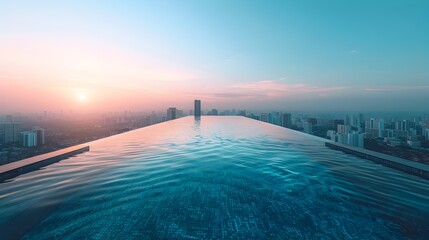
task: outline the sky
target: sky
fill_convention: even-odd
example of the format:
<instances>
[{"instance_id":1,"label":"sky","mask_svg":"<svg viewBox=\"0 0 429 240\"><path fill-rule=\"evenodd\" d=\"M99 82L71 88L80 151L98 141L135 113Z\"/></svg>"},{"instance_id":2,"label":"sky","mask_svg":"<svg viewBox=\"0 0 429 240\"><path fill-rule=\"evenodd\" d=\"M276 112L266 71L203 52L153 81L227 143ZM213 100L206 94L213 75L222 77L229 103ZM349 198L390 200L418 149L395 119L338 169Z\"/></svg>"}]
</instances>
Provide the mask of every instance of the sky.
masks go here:
<instances>
[{"instance_id":1,"label":"sky","mask_svg":"<svg viewBox=\"0 0 429 240\"><path fill-rule=\"evenodd\" d=\"M0 113L61 110L103 111L130 110L143 111L164 109L171 106L187 110L193 107L193 99L202 99L204 109L219 108L233 108L254 110L385 111L429 111L429 1L410 0L308 1L197 0L169 1L42 1L0 0Z\"/></svg>"}]
</instances>

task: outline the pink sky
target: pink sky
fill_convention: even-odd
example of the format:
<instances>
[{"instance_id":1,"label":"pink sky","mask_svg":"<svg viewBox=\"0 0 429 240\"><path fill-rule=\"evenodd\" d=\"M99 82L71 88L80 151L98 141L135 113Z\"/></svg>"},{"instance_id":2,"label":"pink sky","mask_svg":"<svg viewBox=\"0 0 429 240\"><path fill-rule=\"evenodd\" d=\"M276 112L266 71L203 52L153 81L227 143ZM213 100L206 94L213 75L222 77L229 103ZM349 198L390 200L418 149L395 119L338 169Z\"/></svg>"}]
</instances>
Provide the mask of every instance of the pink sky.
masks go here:
<instances>
[{"instance_id":1,"label":"pink sky","mask_svg":"<svg viewBox=\"0 0 429 240\"><path fill-rule=\"evenodd\" d=\"M157 110L172 106L188 109L192 109L192 99L201 98L216 108L216 103L224 107L229 102L240 104L247 101L258 100L268 101L273 99L293 97L297 98L315 94L322 97L339 90L345 89L345 87L322 87L303 84L287 84L281 83L277 80L266 80L249 82L225 83L217 81L217 76L206 77L203 73L190 70L183 66L173 64L152 58L148 59L143 56L138 56L93 42L73 39L61 39L55 43L43 38L35 38L31 41L27 41L24 37L11 37L0 40L0 81L2 94L0 96L3 111L81 110L86 111L131 110ZM83 94L87 96L86 101L80 101L78 97Z\"/></svg>"}]
</instances>

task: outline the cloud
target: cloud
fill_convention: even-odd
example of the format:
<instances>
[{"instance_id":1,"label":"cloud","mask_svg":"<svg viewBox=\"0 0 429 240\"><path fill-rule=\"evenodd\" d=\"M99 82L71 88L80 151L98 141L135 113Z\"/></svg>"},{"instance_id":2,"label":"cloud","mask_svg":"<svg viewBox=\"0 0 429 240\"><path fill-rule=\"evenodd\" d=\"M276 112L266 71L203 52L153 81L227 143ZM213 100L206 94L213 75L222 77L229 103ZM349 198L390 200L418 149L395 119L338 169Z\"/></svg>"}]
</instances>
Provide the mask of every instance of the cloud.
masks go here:
<instances>
[{"instance_id":1,"label":"cloud","mask_svg":"<svg viewBox=\"0 0 429 240\"><path fill-rule=\"evenodd\" d=\"M225 63L229 63L237 60L245 56L245 53L243 52L244 53L240 53L232 55L224 59L224 61Z\"/></svg>"},{"instance_id":2,"label":"cloud","mask_svg":"<svg viewBox=\"0 0 429 240\"><path fill-rule=\"evenodd\" d=\"M200 92L201 95L208 96L219 100L224 99L230 99L232 98L244 100L255 99L273 99L287 97L294 97L302 95L309 95L323 97L329 96L330 92L342 90L349 88L343 86L327 87L305 84L288 84L273 80L265 80L263 81L259 81L233 84L219 89L210 89L213 91L205 92Z\"/></svg>"},{"instance_id":3,"label":"cloud","mask_svg":"<svg viewBox=\"0 0 429 240\"><path fill-rule=\"evenodd\" d=\"M359 52L360 51L354 49L349 52L351 54L358 54Z\"/></svg>"},{"instance_id":4,"label":"cloud","mask_svg":"<svg viewBox=\"0 0 429 240\"><path fill-rule=\"evenodd\" d=\"M230 88L240 91L257 92L263 92L267 95L283 95L305 93L323 93L345 89L348 88L343 86L331 87L322 87L314 85L302 84L290 84L280 83L276 81L270 80L264 80L266 81L261 81L246 83L242 83L234 85Z\"/></svg>"},{"instance_id":5,"label":"cloud","mask_svg":"<svg viewBox=\"0 0 429 240\"><path fill-rule=\"evenodd\" d=\"M264 97L264 95L258 95L242 93L215 93L210 95L223 98L237 98L254 97Z\"/></svg>"},{"instance_id":6,"label":"cloud","mask_svg":"<svg viewBox=\"0 0 429 240\"><path fill-rule=\"evenodd\" d=\"M425 90L429 88L429 85L421 85L419 86L391 86L373 87L366 88L363 90L368 91L396 91L413 90Z\"/></svg>"}]
</instances>

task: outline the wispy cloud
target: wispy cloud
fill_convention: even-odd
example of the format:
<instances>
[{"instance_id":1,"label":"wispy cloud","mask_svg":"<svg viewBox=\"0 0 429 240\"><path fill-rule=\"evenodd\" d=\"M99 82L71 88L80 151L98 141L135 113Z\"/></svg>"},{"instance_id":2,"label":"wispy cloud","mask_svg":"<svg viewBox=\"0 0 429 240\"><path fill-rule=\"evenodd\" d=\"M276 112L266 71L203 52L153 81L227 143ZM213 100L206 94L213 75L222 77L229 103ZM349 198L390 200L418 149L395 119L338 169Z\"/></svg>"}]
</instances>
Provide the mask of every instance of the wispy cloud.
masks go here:
<instances>
[{"instance_id":1,"label":"wispy cloud","mask_svg":"<svg viewBox=\"0 0 429 240\"><path fill-rule=\"evenodd\" d=\"M354 49L352 50L350 50L349 53L352 54L359 54L359 51Z\"/></svg>"},{"instance_id":2,"label":"wispy cloud","mask_svg":"<svg viewBox=\"0 0 429 240\"><path fill-rule=\"evenodd\" d=\"M224 59L225 64L226 63L229 63L237 60L245 56L245 53L243 52L241 53L235 54L228 57Z\"/></svg>"},{"instance_id":3,"label":"wispy cloud","mask_svg":"<svg viewBox=\"0 0 429 240\"><path fill-rule=\"evenodd\" d=\"M232 98L241 99L270 99L286 97L290 96L309 95L324 97L328 96L330 92L346 89L349 87L340 86L330 87L323 87L314 85L304 84L288 84L284 83L274 80L263 80L265 81L248 82L242 83L238 83L225 87L221 89L215 89L210 92L202 93L203 95L208 96L219 99L228 99Z\"/></svg>"},{"instance_id":4,"label":"wispy cloud","mask_svg":"<svg viewBox=\"0 0 429 240\"><path fill-rule=\"evenodd\" d=\"M343 86L327 87L323 87L314 85L304 84L286 84L271 80L264 80L266 81L261 81L246 83L242 83L231 86L231 88L240 91L251 92L256 93L260 92L261 93L265 93L266 96L283 96L296 94L307 93L325 93L340 90L348 88Z\"/></svg>"},{"instance_id":5,"label":"wispy cloud","mask_svg":"<svg viewBox=\"0 0 429 240\"><path fill-rule=\"evenodd\" d=\"M419 86L390 86L372 87L366 88L363 90L368 91L396 91L413 90L424 90L429 89L429 85L421 85Z\"/></svg>"}]
</instances>

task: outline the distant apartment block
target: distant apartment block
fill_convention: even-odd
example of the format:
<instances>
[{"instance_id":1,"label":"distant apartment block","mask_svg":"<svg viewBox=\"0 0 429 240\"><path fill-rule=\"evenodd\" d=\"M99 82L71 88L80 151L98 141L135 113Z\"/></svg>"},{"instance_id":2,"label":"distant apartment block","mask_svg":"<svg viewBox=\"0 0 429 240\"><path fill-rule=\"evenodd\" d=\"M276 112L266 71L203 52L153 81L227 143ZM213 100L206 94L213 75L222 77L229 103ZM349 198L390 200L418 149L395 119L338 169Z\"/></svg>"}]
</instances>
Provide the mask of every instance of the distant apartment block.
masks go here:
<instances>
[{"instance_id":1,"label":"distant apartment block","mask_svg":"<svg viewBox=\"0 0 429 240\"><path fill-rule=\"evenodd\" d=\"M281 116L281 126L288 128L291 128L292 126L292 117L290 113L283 113Z\"/></svg>"},{"instance_id":2,"label":"distant apartment block","mask_svg":"<svg viewBox=\"0 0 429 240\"><path fill-rule=\"evenodd\" d=\"M166 119L167 121L170 120L176 119L177 117L176 112L177 114L177 109L175 107L171 107L167 109L167 119Z\"/></svg>"},{"instance_id":3,"label":"distant apartment block","mask_svg":"<svg viewBox=\"0 0 429 240\"><path fill-rule=\"evenodd\" d=\"M33 132L34 132L36 136L36 140L37 146L40 146L45 144L45 130L42 128L38 127L34 127L32 131Z\"/></svg>"},{"instance_id":4,"label":"distant apartment block","mask_svg":"<svg viewBox=\"0 0 429 240\"><path fill-rule=\"evenodd\" d=\"M8 143L19 142L20 138L21 126L19 123L1 123L0 126L0 143Z\"/></svg>"},{"instance_id":5,"label":"distant apartment block","mask_svg":"<svg viewBox=\"0 0 429 240\"><path fill-rule=\"evenodd\" d=\"M37 146L37 140L36 133L32 131L23 131L25 132L21 132L21 142L22 146L27 147L32 147Z\"/></svg>"}]
</instances>

